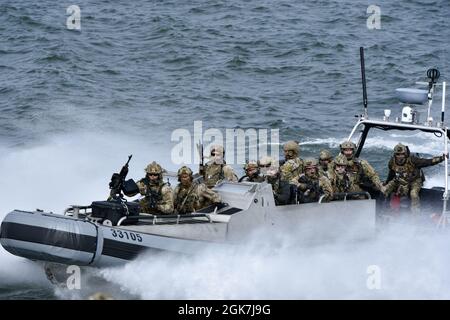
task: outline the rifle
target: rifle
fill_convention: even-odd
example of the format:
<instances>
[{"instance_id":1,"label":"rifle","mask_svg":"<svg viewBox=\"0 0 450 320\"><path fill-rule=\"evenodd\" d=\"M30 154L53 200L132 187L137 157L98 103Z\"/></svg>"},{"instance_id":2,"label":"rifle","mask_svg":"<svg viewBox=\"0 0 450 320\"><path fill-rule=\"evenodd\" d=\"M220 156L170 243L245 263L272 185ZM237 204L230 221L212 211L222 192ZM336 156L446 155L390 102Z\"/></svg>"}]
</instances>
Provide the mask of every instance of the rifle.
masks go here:
<instances>
[{"instance_id":1,"label":"rifle","mask_svg":"<svg viewBox=\"0 0 450 320\"><path fill-rule=\"evenodd\" d=\"M303 190L302 191L299 187L297 190L298 195L297 195L299 204L300 203L304 203L309 202L312 200L310 196L312 194L315 198L320 196L320 189L319 184L320 183L311 181L310 179L303 175L298 179L300 183L305 185L305 189Z\"/></svg>"},{"instance_id":2,"label":"rifle","mask_svg":"<svg viewBox=\"0 0 450 320\"><path fill-rule=\"evenodd\" d=\"M312 193L316 195L317 197L320 193L320 191L319 182L309 182L307 185L307 189L309 189L310 193Z\"/></svg>"},{"instance_id":3,"label":"rifle","mask_svg":"<svg viewBox=\"0 0 450 320\"><path fill-rule=\"evenodd\" d=\"M148 185L147 187L147 191L145 195L145 199L147 200L148 205L150 209L157 209L157 205L159 201L160 201L162 197L161 196L157 191L153 191Z\"/></svg>"},{"instance_id":4,"label":"rifle","mask_svg":"<svg viewBox=\"0 0 450 320\"><path fill-rule=\"evenodd\" d=\"M120 173L114 173L111 178L111 180L109 184L109 188L111 189L110 194L110 199L112 199L123 198L122 191L125 180L126 177L128 173L128 166L130 161L133 155L129 155L128 160L124 166L121 169Z\"/></svg>"},{"instance_id":5,"label":"rifle","mask_svg":"<svg viewBox=\"0 0 450 320\"><path fill-rule=\"evenodd\" d=\"M344 198L339 198L339 195L342 195L347 193L351 191L350 190L351 185L349 176L345 173L342 178L343 179L337 178L338 179L336 182L337 185L336 186L340 192L335 193L334 198L335 199L343 200L342 199Z\"/></svg>"}]
</instances>

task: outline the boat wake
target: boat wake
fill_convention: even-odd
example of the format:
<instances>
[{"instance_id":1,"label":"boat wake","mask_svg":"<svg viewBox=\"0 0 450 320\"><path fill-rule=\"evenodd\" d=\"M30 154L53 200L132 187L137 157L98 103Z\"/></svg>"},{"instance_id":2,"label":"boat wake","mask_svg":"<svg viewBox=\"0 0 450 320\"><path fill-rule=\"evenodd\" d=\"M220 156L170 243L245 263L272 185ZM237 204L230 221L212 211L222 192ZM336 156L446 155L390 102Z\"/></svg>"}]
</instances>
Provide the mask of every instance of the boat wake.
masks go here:
<instances>
[{"instance_id":1,"label":"boat wake","mask_svg":"<svg viewBox=\"0 0 450 320\"><path fill-rule=\"evenodd\" d=\"M297 246L294 238L278 239L276 247L264 240L264 236L256 238L246 246L237 250L221 250L212 252L206 248L193 257L164 255L154 256L143 256L123 266L89 271L80 291L57 287L53 289L56 297L64 299L86 299L91 292L104 291L116 298L167 299L350 299L378 299L421 298L450 299L450 280L447 270L450 260L450 254L447 249L449 239L409 233L400 229L373 240L354 244L344 243L306 248ZM56 137L47 144L25 149L1 149L0 164L2 178L9 183L0 185L0 192L5 200L0 205L0 220L8 212L20 207L28 211L39 208L60 213L70 204L83 204L106 197L105 192L110 176L129 153L136 153L130 172L130 177L141 177L144 165L152 158L164 163L164 155L170 153L166 150L156 150L142 141L124 141L114 136L102 136L87 134L74 137ZM13 256L0 248L0 286L15 288L25 285L49 288L50 284L45 277L42 267L27 260ZM436 154L433 142L425 143L413 142L410 149L425 153ZM380 270L380 289L368 288L371 270ZM312 140L306 143L336 147L343 139ZM380 142L376 138L367 140L368 148L379 148ZM383 139L384 144L392 142L393 147L400 138L392 135L388 140ZM118 152L114 145L128 143L126 151ZM434 184L443 178L433 175L426 183Z\"/></svg>"},{"instance_id":2,"label":"boat wake","mask_svg":"<svg viewBox=\"0 0 450 320\"><path fill-rule=\"evenodd\" d=\"M142 299L417 299L421 298L434 299L450 299L450 277L447 271L450 258L447 248L450 238L445 236L441 238L431 235L419 235L403 228L394 228L376 239L360 243L337 243L332 245L303 248L295 245L295 239L284 238L276 247L257 239L243 248L236 250L211 251L206 249L194 257L185 257L164 255L158 256L144 256L122 267L103 269L99 274L109 282Z\"/></svg>"}]
</instances>

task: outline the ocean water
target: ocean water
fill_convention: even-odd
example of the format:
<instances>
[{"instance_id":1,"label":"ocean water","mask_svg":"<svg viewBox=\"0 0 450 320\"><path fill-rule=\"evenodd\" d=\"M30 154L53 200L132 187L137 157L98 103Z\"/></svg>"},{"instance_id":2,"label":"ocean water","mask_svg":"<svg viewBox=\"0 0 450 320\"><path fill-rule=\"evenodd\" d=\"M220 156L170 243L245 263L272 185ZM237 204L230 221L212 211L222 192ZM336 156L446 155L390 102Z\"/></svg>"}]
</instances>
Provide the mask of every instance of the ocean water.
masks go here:
<instances>
[{"instance_id":1,"label":"ocean water","mask_svg":"<svg viewBox=\"0 0 450 320\"><path fill-rule=\"evenodd\" d=\"M158 161L169 170L176 170L179 166L171 160L172 134L177 128L193 132L194 121L203 121L203 129L279 129L280 143L292 139L300 141L302 157L316 156L322 148L329 148L336 154L339 143L346 139L355 122L354 114L362 114L362 94L358 47L365 47L369 115L382 117L384 109L391 108L394 118L401 108L395 97L395 88L412 86L416 81L425 81L427 68L436 67L441 71L441 78L450 82L450 8L448 0L422 0L376 1L381 10L381 29L367 28L367 8L374 3L360 0L296 1L253 0L249 1L85 1L16 1L2 0L0 4L0 164L1 187L0 218L15 208L28 210L38 208L59 213L70 204L85 204L105 197L110 176L133 154L129 176L136 179L142 176L144 167L152 160ZM313 279L318 282L297 283L309 290L285 289L288 281L270 282L268 290L258 290L271 273L266 269L257 272L265 257L248 255L234 263L254 261L246 265L246 271L255 274L251 288L226 286L217 292L219 274L208 274L210 288L198 277L180 278L173 276L164 280L186 284L173 294L163 290L165 282L151 288L119 274L124 270L105 270L100 275L126 296L145 298L230 298L276 298L355 297L378 298L362 292L359 287L347 287L345 281L336 283L337 289L328 295L322 282L331 277L327 269L322 279L319 272ZM0 299L32 299L85 298L84 296L62 293L49 284L39 266L9 254L0 247ZM408 143L412 151L429 156L443 153L439 139L417 134L406 136L396 133L380 134L369 137L362 157L370 161L382 176L386 175L386 162L394 145L400 141ZM322 260L346 263L370 260L370 256L356 253L339 260L345 250L323 250L330 254L325 257L319 252L289 260L289 254L282 255L278 263L267 265L276 270L294 267L295 263L310 259L318 263L300 267L305 274L316 269ZM429 279L423 264L414 260L428 282L414 284L406 297L450 297L448 286L436 288L440 276ZM75 4L81 8L81 30L69 30L66 24L68 7ZM443 185L443 179L435 166L426 170L428 185ZM427 253L438 262L430 272L439 275L449 258L439 253ZM184 268L215 267L214 258L182 263ZM405 283L411 281L406 279L394 283L394 289L381 297L401 298ZM439 118L441 99L439 93L434 102L433 117ZM139 261L124 268L132 269L144 266ZM170 260L157 261L156 266L164 268ZM235 283L240 283L239 273L229 277ZM149 269L147 275L150 280L156 271ZM126 283L135 283L135 288L127 288ZM388 265L395 270L395 259ZM241 165L233 165L241 173Z\"/></svg>"}]
</instances>

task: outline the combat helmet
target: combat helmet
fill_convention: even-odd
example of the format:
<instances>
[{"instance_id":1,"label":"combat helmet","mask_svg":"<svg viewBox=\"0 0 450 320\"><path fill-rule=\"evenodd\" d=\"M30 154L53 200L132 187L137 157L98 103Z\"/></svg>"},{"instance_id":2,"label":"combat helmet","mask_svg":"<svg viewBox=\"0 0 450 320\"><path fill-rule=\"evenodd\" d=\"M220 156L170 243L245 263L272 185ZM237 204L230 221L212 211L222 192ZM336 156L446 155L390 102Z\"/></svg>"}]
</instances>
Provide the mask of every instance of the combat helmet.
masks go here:
<instances>
[{"instance_id":1,"label":"combat helmet","mask_svg":"<svg viewBox=\"0 0 450 320\"><path fill-rule=\"evenodd\" d=\"M404 145L400 143L398 143L394 148L394 154L407 154L408 152L407 147Z\"/></svg>"},{"instance_id":2,"label":"combat helmet","mask_svg":"<svg viewBox=\"0 0 450 320\"><path fill-rule=\"evenodd\" d=\"M321 150L319 156L319 160L331 160L332 158L332 156L329 150Z\"/></svg>"},{"instance_id":3,"label":"combat helmet","mask_svg":"<svg viewBox=\"0 0 450 320\"><path fill-rule=\"evenodd\" d=\"M194 175L193 174L192 170L188 167L186 166L181 167L178 171L177 174L179 176L181 176L183 174L188 174L190 176Z\"/></svg>"},{"instance_id":4,"label":"combat helmet","mask_svg":"<svg viewBox=\"0 0 450 320\"><path fill-rule=\"evenodd\" d=\"M349 163L347 159L344 155L340 154L334 159L334 161L335 165L348 166Z\"/></svg>"},{"instance_id":5,"label":"combat helmet","mask_svg":"<svg viewBox=\"0 0 450 320\"><path fill-rule=\"evenodd\" d=\"M288 141L283 145L283 149L286 153L286 151L293 151L296 156L298 156L300 151L300 148L298 142L296 141L290 140L292 141Z\"/></svg>"},{"instance_id":6,"label":"combat helmet","mask_svg":"<svg viewBox=\"0 0 450 320\"><path fill-rule=\"evenodd\" d=\"M304 160L304 165L305 169L312 168L317 168L318 164L317 160L313 158L308 158Z\"/></svg>"},{"instance_id":7,"label":"combat helmet","mask_svg":"<svg viewBox=\"0 0 450 320\"><path fill-rule=\"evenodd\" d=\"M344 149L351 149L355 150L356 148L356 144L351 141L346 141L340 144L340 146L341 152Z\"/></svg>"},{"instance_id":8,"label":"combat helmet","mask_svg":"<svg viewBox=\"0 0 450 320\"><path fill-rule=\"evenodd\" d=\"M247 162L246 162L243 168L247 171L248 169L252 168L257 169L259 168L258 163L257 161L252 160Z\"/></svg>"},{"instance_id":9,"label":"combat helmet","mask_svg":"<svg viewBox=\"0 0 450 320\"><path fill-rule=\"evenodd\" d=\"M186 166L184 166L180 168L177 173L178 179L178 181L181 181L181 175L183 174L187 174L191 179L192 180L193 178L193 174L192 170L188 167Z\"/></svg>"},{"instance_id":10,"label":"combat helmet","mask_svg":"<svg viewBox=\"0 0 450 320\"><path fill-rule=\"evenodd\" d=\"M154 161L148 165L145 169L146 173L149 174L158 174L161 178L162 172L163 174L163 170L162 168L159 164Z\"/></svg>"}]
</instances>

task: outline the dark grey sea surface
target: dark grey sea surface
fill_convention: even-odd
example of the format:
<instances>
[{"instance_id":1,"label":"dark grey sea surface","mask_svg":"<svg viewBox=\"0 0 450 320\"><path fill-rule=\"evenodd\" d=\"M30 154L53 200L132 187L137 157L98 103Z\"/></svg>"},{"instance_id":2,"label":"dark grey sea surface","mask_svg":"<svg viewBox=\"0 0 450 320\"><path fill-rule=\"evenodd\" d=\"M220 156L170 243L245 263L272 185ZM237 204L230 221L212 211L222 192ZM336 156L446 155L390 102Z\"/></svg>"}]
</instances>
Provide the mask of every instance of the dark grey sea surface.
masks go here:
<instances>
[{"instance_id":1,"label":"dark grey sea surface","mask_svg":"<svg viewBox=\"0 0 450 320\"><path fill-rule=\"evenodd\" d=\"M14 208L30 209L41 208L61 211L69 204L86 203L104 196L108 191L107 184L113 170L118 170L128 154L134 154L130 175L138 179L148 161L156 159L171 169L177 169L170 161L171 133L178 127L193 131L194 120L203 120L203 129L252 128L280 129L280 143L292 139L300 141L303 157L317 155L321 148L330 148L336 155L338 144L348 136L356 120L353 115L362 114L362 98L359 47L365 47L369 115L382 117L384 109L393 109L393 116L400 114L400 106L395 97L395 88L413 86L416 81L425 81L427 68L435 67L440 70L442 79L450 82L450 4L448 0L402 0L394 1L330 0L306 1L262 0L240 1L231 0L175 1L19 1L1 0L0 5L0 175L5 182L0 189L2 199L0 218ZM50 299L64 297L45 284L44 276L33 266L26 266L34 275L32 280L22 280L23 275L9 275L18 263L27 263L1 250L0 265L0 299ZM428 155L441 154L441 144L421 136L408 139L394 135L370 138L364 155L384 177L390 150L399 140L408 142L414 151ZM81 7L81 30L68 30L66 10L71 4ZM367 8L373 3L381 7L381 29L369 30ZM440 99L437 95L433 112L435 119L440 116ZM430 179L441 182L430 168ZM288 298L306 297L292 293Z\"/></svg>"}]
</instances>

